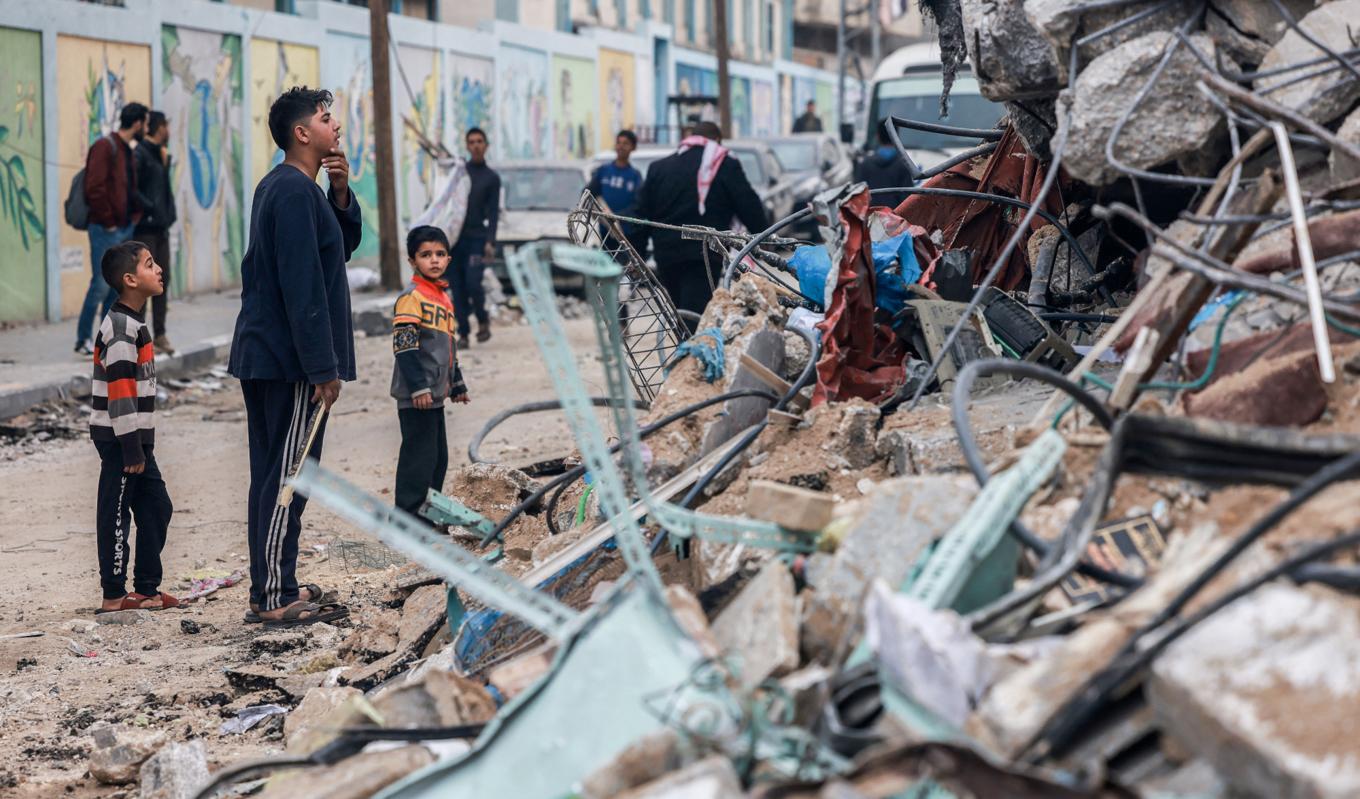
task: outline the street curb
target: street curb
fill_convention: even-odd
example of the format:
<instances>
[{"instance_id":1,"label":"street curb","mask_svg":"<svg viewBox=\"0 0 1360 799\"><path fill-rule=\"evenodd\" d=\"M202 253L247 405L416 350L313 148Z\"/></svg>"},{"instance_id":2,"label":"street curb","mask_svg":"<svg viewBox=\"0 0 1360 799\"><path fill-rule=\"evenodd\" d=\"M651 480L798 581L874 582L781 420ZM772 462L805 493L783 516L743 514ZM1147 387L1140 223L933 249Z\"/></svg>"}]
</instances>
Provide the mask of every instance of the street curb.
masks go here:
<instances>
[{"instance_id":1,"label":"street curb","mask_svg":"<svg viewBox=\"0 0 1360 799\"><path fill-rule=\"evenodd\" d=\"M32 385L0 391L0 420L9 419L25 412L35 405L54 399L89 397L90 391L89 365L79 366L87 372ZM156 370L158 379L186 377L206 370L229 357L231 338L230 333L201 341L196 345L179 350L175 355L157 357ZM382 335L390 331L391 313L395 295L385 295L380 297L366 298L352 306L352 317L355 330L370 336Z\"/></svg>"}]
</instances>

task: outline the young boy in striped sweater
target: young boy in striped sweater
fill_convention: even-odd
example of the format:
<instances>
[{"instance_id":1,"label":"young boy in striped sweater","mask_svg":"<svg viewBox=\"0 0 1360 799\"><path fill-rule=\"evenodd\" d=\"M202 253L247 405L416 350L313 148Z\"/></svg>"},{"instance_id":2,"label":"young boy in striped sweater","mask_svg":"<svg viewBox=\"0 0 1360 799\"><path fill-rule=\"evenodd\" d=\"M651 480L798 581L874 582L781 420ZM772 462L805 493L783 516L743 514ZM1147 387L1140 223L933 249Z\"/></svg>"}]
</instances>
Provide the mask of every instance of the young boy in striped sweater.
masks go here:
<instances>
[{"instance_id":1,"label":"young boy in striped sweater","mask_svg":"<svg viewBox=\"0 0 1360 799\"><path fill-rule=\"evenodd\" d=\"M156 386L152 337L143 315L147 299L164 293L163 272L143 243L131 241L110 247L101 260L102 277L120 296L101 323L94 347L90 433L101 460L97 499L96 533L103 601L98 612L132 609L156 610L180 605L178 599L158 590L162 575L160 558L173 508L153 453ZM137 527L132 593L126 593L126 582L129 560L129 526L133 518Z\"/></svg>"}]
</instances>

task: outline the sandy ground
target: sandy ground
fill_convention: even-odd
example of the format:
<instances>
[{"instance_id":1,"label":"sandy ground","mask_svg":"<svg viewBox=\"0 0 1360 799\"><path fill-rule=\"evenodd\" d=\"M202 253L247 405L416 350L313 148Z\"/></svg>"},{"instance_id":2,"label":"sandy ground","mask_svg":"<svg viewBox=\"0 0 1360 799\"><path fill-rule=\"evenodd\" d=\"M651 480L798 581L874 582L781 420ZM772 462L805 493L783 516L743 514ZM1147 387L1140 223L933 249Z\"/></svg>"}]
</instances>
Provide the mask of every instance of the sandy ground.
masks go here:
<instances>
[{"instance_id":1,"label":"sandy ground","mask_svg":"<svg viewBox=\"0 0 1360 799\"><path fill-rule=\"evenodd\" d=\"M272 657L253 644L261 629L239 623L248 599L245 585L229 587L184 609L153 614L149 622L132 626L104 625L86 631L99 595L93 527L98 460L87 439L46 442L36 453L0 453L0 512L0 579L11 599L0 606L0 636L38 629L44 637L0 640L0 796L135 796L135 790L100 785L86 774L89 726L98 721L119 722L161 731L171 740L203 739L213 768L241 757L259 757L282 749L277 725L264 725L241 735L219 736L218 725L252 698L238 698L228 685L222 669ZM182 579L195 570L246 568L245 509L248 473L244 418L238 388L228 377L218 391L190 388L175 392L170 407L159 414L157 455L176 509L163 557L166 591L183 590ZM392 362L387 338L358 340L359 381L346 385L327 431L323 463L363 488L390 497L399 437L394 401L387 396ZM464 353L462 361L473 403L447 410L451 466L467 463L466 442L490 416L511 405L555 396L527 326L499 326L492 342ZM367 539L315 504L304 518L299 579L339 590L341 600L361 605L385 591L385 575L342 556L346 543ZM554 413L516 417L495 431L482 448L482 455L519 465L565 452L572 446L568 429ZM604 393L589 321L567 322L567 330L593 394ZM331 649L346 630L319 630L293 656L306 658ZM98 654L87 659L69 652L70 640Z\"/></svg>"}]
</instances>

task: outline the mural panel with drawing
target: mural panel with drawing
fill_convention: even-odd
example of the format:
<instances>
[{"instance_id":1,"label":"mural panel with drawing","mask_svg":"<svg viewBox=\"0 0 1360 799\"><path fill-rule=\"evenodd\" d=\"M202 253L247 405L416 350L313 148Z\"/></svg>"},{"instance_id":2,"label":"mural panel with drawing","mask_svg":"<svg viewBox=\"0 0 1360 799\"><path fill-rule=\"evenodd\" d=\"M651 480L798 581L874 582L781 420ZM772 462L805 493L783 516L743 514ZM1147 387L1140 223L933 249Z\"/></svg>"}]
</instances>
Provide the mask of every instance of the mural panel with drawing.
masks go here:
<instances>
[{"instance_id":1,"label":"mural panel with drawing","mask_svg":"<svg viewBox=\"0 0 1360 799\"><path fill-rule=\"evenodd\" d=\"M436 176L435 160L422 145L422 140L430 147L449 144L445 137L445 108L440 79L441 75L439 53L430 49L403 45L396 48L399 66L395 99L400 146L399 182L400 190L398 211L403 231L409 226L409 222L423 211L430 200Z\"/></svg>"},{"instance_id":2,"label":"mural panel with drawing","mask_svg":"<svg viewBox=\"0 0 1360 799\"><path fill-rule=\"evenodd\" d=\"M493 116L494 78L495 69L492 60L453 53L445 55L445 66L450 78L446 83L448 90L448 122L450 126L446 131L448 147L458 153L465 155L463 142L466 131L473 127L489 130ZM496 151L494 141L491 150Z\"/></svg>"},{"instance_id":3,"label":"mural panel with drawing","mask_svg":"<svg viewBox=\"0 0 1360 799\"><path fill-rule=\"evenodd\" d=\"M244 172L241 125L243 95L241 36L165 25L161 29L162 53L162 94L158 104L166 114L170 126L171 186L180 219L171 231L172 289L175 295L224 287L239 282L241 259L244 253L243 206Z\"/></svg>"},{"instance_id":4,"label":"mural panel with drawing","mask_svg":"<svg viewBox=\"0 0 1360 799\"><path fill-rule=\"evenodd\" d=\"M491 142L492 148L500 153L500 159L526 159L547 158L553 153L548 96L549 72L547 54L540 51L508 45L499 49L497 64L499 98L497 112L499 140Z\"/></svg>"},{"instance_id":5,"label":"mural panel with drawing","mask_svg":"<svg viewBox=\"0 0 1360 799\"><path fill-rule=\"evenodd\" d=\"M730 91L731 119L733 131L723 133L735 137L747 137L751 135L751 111L750 82L747 78L732 76L730 80Z\"/></svg>"},{"instance_id":6,"label":"mural panel with drawing","mask_svg":"<svg viewBox=\"0 0 1360 799\"><path fill-rule=\"evenodd\" d=\"M751 135L758 138L763 138L775 135L776 127L774 105L774 90L772 84L758 80L751 80L750 104L751 110Z\"/></svg>"},{"instance_id":7,"label":"mural panel with drawing","mask_svg":"<svg viewBox=\"0 0 1360 799\"><path fill-rule=\"evenodd\" d=\"M319 51L314 47L255 37L251 42L251 67L250 88L252 153L251 178L246 191L253 191L254 187L273 167L282 162L283 153L274 143L268 128L268 111L273 102L286 90L294 86L316 87L320 85Z\"/></svg>"},{"instance_id":8,"label":"mural panel with drawing","mask_svg":"<svg viewBox=\"0 0 1360 799\"><path fill-rule=\"evenodd\" d=\"M597 99L596 71L594 62L586 59L554 55L552 60L553 92L552 114L556 157L566 159L584 159L593 154L598 119L599 105Z\"/></svg>"},{"instance_id":9,"label":"mural panel with drawing","mask_svg":"<svg viewBox=\"0 0 1360 799\"><path fill-rule=\"evenodd\" d=\"M377 182L375 168L371 57L368 38L328 31L325 46L326 58L323 64L322 84L335 95L333 110L339 116L342 129L341 142L350 163L350 187L361 206L363 225L362 241L351 258L350 265L375 265L379 249L377 202Z\"/></svg>"},{"instance_id":10,"label":"mural panel with drawing","mask_svg":"<svg viewBox=\"0 0 1360 799\"><path fill-rule=\"evenodd\" d=\"M718 85L716 72L710 69L677 62L675 66L676 94L683 96L699 96L716 97L718 93ZM707 103L700 106L685 106L682 110L685 124L698 120L718 121L719 116L715 104ZM667 120L667 124L676 124L673 117Z\"/></svg>"},{"instance_id":11,"label":"mural panel with drawing","mask_svg":"<svg viewBox=\"0 0 1360 799\"><path fill-rule=\"evenodd\" d=\"M66 191L76 173L83 168L89 146L100 137L116 129L119 113L126 102L136 101L151 105L151 50L149 46L119 43L60 34L57 38L57 90L55 95L58 106L58 186L64 200ZM78 314L92 274L87 233L60 224L61 314L66 317Z\"/></svg>"},{"instance_id":12,"label":"mural panel with drawing","mask_svg":"<svg viewBox=\"0 0 1360 799\"><path fill-rule=\"evenodd\" d=\"M598 55L599 93L601 116L597 145L601 149L612 149L617 132L622 129L636 128L635 84L636 80L636 64L632 54L601 48Z\"/></svg>"},{"instance_id":13,"label":"mural panel with drawing","mask_svg":"<svg viewBox=\"0 0 1360 799\"><path fill-rule=\"evenodd\" d=\"M0 322L41 320L45 313L46 285L46 242L44 172L44 120L42 82L41 33L0 27L0 254Z\"/></svg>"}]
</instances>

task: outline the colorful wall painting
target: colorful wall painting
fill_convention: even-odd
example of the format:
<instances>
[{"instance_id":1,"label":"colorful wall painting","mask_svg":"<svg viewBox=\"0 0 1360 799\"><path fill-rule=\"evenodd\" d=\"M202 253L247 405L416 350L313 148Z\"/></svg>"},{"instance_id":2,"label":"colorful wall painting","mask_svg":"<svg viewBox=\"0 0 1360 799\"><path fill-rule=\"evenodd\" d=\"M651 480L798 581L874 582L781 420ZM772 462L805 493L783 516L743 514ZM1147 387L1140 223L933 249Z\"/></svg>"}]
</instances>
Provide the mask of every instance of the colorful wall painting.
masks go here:
<instances>
[{"instance_id":1,"label":"colorful wall painting","mask_svg":"<svg viewBox=\"0 0 1360 799\"><path fill-rule=\"evenodd\" d=\"M502 159L529 159L548 158L552 153L552 132L549 114L549 67L547 54L540 51L508 45L500 48L497 61L499 101L496 115L499 131L498 142L493 142Z\"/></svg>"},{"instance_id":2,"label":"colorful wall painting","mask_svg":"<svg viewBox=\"0 0 1360 799\"><path fill-rule=\"evenodd\" d=\"M156 106L165 111L170 128L171 186L178 212L178 223L171 229L172 291L176 294L220 288L239 282L241 259L244 253L243 205L244 173L241 124L243 95L241 36L165 25L161 27L162 55L162 94Z\"/></svg>"},{"instance_id":3,"label":"colorful wall painting","mask_svg":"<svg viewBox=\"0 0 1360 799\"><path fill-rule=\"evenodd\" d=\"M251 41L251 66L250 89L251 122L250 131L252 150L250 179L246 188L247 192L253 192L254 186L275 166L283 160L283 153L273 141L268 128L268 110L276 98L292 86L316 87L320 85L320 68L319 51L314 47L254 37Z\"/></svg>"},{"instance_id":4,"label":"colorful wall painting","mask_svg":"<svg viewBox=\"0 0 1360 799\"><path fill-rule=\"evenodd\" d=\"M494 64L492 60L453 53L445 55L445 69L448 74L446 84L449 90L448 107L449 111L446 115L446 145L454 152L463 154L465 133L469 128L476 127L489 131L493 117L494 97ZM498 152L494 139L491 143L492 152Z\"/></svg>"},{"instance_id":5,"label":"colorful wall painting","mask_svg":"<svg viewBox=\"0 0 1360 799\"><path fill-rule=\"evenodd\" d=\"M750 83L747 78L734 76L730 80L730 107L733 132L723 132L734 137L750 137L751 125Z\"/></svg>"},{"instance_id":6,"label":"colorful wall painting","mask_svg":"<svg viewBox=\"0 0 1360 799\"><path fill-rule=\"evenodd\" d=\"M46 240L44 174L44 121L42 81L41 33L0 27L0 253L4 254L0 259L0 322L41 320L45 313L46 287Z\"/></svg>"},{"instance_id":7,"label":"colorful wall painting","mask_svg":"<svg viewBox=\"0 0 1360 799\"><path fill-rule=\"evenodd\" d=\"M636 66L634 56L628 53L602 48L598 52L598 61L600 112L600 124L596 146L600 149L612 149L618 130L635 128L637 124L636 109Z\"/></svg>"},{"instance_id":8,"label":"colorful wall painting","mask_svg":"<svg viewBox=\"0 0 1360 799\"><path fill-rule=\"evenodd\" d=\"M818 80L815 84L815 96L817 113L822 122L823 131L832 132L836 131L835 96L833 86L830 82Z\"/></svg>"},{"instance_id":9,"label":"colorful wall painting","mask_svg":"<svg viewBox=\"0 0 1360 799\"><path fill-rule=\"evenodd\" d=\"M714 70L676 62L675 68L676 94L683 96L703 96L716 97L718 93L717 75ZM709 103L701 107L689 106L682 109L686 124L696 115L699 119L716 122L720 118L715 104ZM674 124L673 119L667 119L668 124Z\"/></svg>"},{"instance_id":10,"label":"colorful wall painting","mask_svg":"<svg viewBox=\"0 0 1360 799\"><path fill-rule=\"evenodd\" d=\"M429 146L449 145L445 138L445 106L440 77L440 60L438 50L402 45L397 48L398 69L394 99L400 158L397 171L399 191L398 213L403 231L424 209L431 196L436 176L435 159L422 146L422 137Z\"/></svg>"},{"instance_id":11,"label":"colorful wall painting","mask_svg":"<svg viewBox=\"0 0 1360 799\"><path fill-rule=\"evenodd\" d=\"M116 129L119 113L127 102L151 103L151 47L60 35L57 39L57 89L55 95L58 106L58 176L56 185L63 195L77 172L83 170L89 146L100 137ZM61 313L64 317L78 314L92 275L87 234L60 223Z\"/></svg>"},{"instance_id":12,"label":"colorful wall painting","mask_svg":"<svg viewBox=\"0 0 1360 799\"><path fill-rule=\"evenodd\" d=\"M599 124L599 105L597 99L597 84L595 64L592 60L555 55L552 60L552 114L554 131L555 155L562 159L587 159L595 152L596 130Z\"/></svg>"},{"instance_id":13,"label":"colorful wall painting","mask_svg":"<svg viewBox=\"0 0 1360 799\"><path fill-rule=\"evenodd\" d=\"M751 136L759 138L772 137L776 132L774 97L774 90L772 84L759 80L751 80Z\"/></svg>"},{"instance_id":14,"label":"colorful wall painting","mask_svg":"<svg viewBox=\"0 0 1360 799\"><path fill-rule=\"evenodd\" d=\"M362 241L350 259L351 265L375 265L379 250L377 199L377 180L375 168L375 137L373 119L371 55L368 38L328 31L323 49L322 84L334 94L333 114L339 114L342 131L341 142L350 163L350 187L360 205L363 225Z\"/></svg>"}]
</instances>

